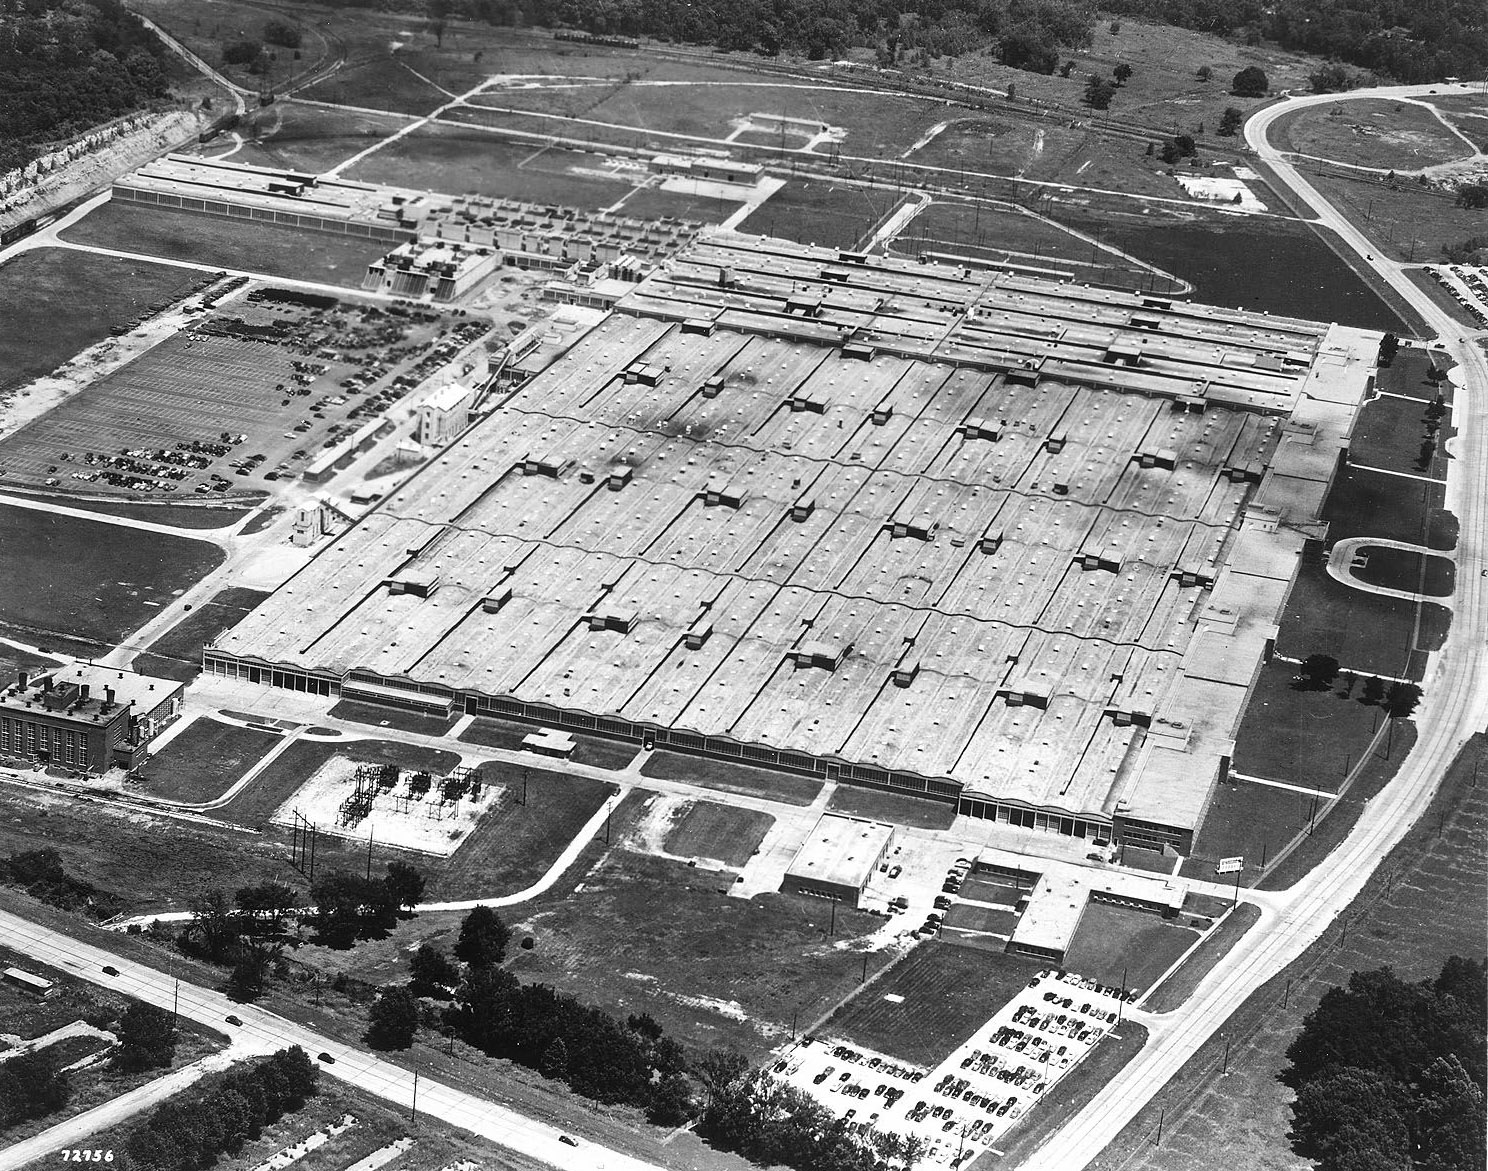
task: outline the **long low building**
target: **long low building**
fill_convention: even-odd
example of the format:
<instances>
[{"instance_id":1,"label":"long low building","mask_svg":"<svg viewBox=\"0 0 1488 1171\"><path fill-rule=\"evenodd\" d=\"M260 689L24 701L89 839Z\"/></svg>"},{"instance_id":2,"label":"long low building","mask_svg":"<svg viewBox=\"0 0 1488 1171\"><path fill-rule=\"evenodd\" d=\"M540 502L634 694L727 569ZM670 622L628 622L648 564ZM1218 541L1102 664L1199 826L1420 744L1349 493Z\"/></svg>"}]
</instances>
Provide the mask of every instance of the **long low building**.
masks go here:
<instances>
[{"instance_id":1,"label":"long low building","mask_svg":"<svg viewBox=\"0 0 1488 1171\"><path fill-rule=\"evenodd\" d=\"M1044 832L1187 850L1228 761L1235 729L1369 379L1379 335L1185 304L1154 305L1138 295L873 258L726 235L704 242L640 285L605 320L348 531L203 655L207 671L252 681L428 709L514 717L955 801L961 813Z\"/></svg>"}]
</instances>

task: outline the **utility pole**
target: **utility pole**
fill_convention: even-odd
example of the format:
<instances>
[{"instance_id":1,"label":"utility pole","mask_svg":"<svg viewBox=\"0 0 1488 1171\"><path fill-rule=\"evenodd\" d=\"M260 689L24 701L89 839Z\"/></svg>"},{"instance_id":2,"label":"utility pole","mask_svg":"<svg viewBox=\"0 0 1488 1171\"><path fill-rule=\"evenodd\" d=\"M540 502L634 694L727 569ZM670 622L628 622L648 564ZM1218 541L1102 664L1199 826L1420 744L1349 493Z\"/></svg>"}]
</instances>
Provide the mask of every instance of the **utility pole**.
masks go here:
<instances>
[{"instance_id":1,"label":"utility pole","mask_svg":"<svg viewBox=\"0 0 1488 1171\"><path fill-rule=\"evenodd\" d=\"M410 1122L416 1126L417 1116L418 1068L416 1062L413 1071L414 1076Z\"/></svg>"},{"instance_id":2,"label":"utility pole","mask_svg":"<svg viewBox=\"0 0 1488 1171\"><path fill-rule=\"evenodd\" d=\"M373 836L373 830L369 825L369 834L367 846L366 863L366 879L370 882L371 874L372 858Z\"/></svg>"},{"instance_id":3,"label":"utility pole","mask_svg":"<svg viewBox=\"0 0 1488 1171\"><path fill-rule=\"evenodd\" d=\"M1286 983L1284 994L1283 1009L1286 1010L1289 1006L1289 998L1290 990L1293 981L1292 978L1288 977Z\"/></svg>"},{"instance_id":4,"label":"utility pole","mask_svg":"<svg viewBox=\"0 0 1488 1171\"><path fill-rule=\"evenodd\" d=\"M1230 1050L1230 1039L1226 1035L1222 1065L1221 1076L1227 1076L1228 1068L1228 1058Z\"/></svg>"},{"instance_id":5,"label":"utility pole","mask_svg":"<svg viewBox=\"0 0 1488 1171\"><path fill-rule=\"evenodd\" d=\"M1165 1108L1160 1107L1160 1112L1159 1123L1156 1137L1155 1144L1160 1146L1162 1137L1164 1118L1165 1120Z\"/></svg>"}]
</instances>

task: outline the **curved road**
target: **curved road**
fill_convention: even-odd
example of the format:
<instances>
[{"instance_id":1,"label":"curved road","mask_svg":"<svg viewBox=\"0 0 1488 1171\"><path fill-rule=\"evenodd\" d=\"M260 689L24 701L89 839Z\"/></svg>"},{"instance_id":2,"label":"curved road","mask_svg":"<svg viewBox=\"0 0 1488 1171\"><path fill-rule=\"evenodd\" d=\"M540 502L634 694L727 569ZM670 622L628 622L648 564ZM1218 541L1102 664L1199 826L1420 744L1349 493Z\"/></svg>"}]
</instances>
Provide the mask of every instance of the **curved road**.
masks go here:
<instances>
[{"instance_id":1,"label":"curved road","mask_svg":"<svg viewBox=\"0 0 1488 1171\"><path fill-rule=\"evenodd\" d=\"M1361 98L1417 97L1430 92L1469 92L1468 87L1435 86L1388 87L1295 99L1260 110L1245 126L1247 141L1287 188L1313 209L1317 217L1421 315L1459 366L1451 374L1456 385L1454 458L1447 488L1447 505L1460 519L1456 615L1447 639L1425 679L1425 696L1416 716L1418 742L1393 781L1368 806L1352 834L1323 865L1263 909L1261 920L1245 943L1223 959L1179 1010L1151 1021L1149 1043L1093 1100L1023 1164L1038 1171L1075 1171L1088 1165L1254 991L1304 952L1356 897L1375 867L1424 812L1443 774L1468 738L1488 722L1488 639L1485 635L1485 612L1488 608L1488 404L1488 357L1468 329L1451 317L1405 275L1404 266L1387 259L1270 144L1266 134L1276 118L1304 106Z\"/></svg>"}]
</instances>

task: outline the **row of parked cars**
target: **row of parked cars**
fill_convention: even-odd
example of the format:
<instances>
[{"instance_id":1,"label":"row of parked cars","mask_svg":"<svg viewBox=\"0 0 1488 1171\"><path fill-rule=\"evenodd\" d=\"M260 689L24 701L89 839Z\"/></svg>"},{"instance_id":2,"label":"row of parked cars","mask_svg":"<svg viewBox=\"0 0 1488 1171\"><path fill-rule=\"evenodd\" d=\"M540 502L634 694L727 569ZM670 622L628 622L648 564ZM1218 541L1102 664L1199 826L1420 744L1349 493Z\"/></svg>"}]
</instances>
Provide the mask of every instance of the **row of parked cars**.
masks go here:
<instances>
[{"instance_id":1,"label":"row of parked cars","mask_svg":"<svg viewBox=\"0 0 1488 1171\"><path fill-rule=\"evenodd\" d=\"M1463 295L1454 283L1449 280L1440 268L1434 268L1430 270L1440 285L1481 324L1488 325L1488 314L1482 306L1488 303L1488 284L1479 274L1478 270L1465 266L1455 265L1450 267L1453 274L1473 292L1475 299Z\"/></svg>"}]
</instances>

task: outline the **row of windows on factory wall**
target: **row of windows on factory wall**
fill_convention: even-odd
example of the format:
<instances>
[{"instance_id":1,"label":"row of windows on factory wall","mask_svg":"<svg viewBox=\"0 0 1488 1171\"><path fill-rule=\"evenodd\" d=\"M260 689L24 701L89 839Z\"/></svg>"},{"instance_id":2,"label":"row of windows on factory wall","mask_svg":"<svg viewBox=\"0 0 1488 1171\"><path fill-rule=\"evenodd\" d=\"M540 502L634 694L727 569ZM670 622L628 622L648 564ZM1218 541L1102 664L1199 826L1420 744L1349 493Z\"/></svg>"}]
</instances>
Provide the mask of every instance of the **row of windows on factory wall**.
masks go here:
<instances>
[{"instance_id":1,"label":"row of windows on factory wall","mask_svg":"<svg viewBox=\"0 0 1488 1171\"><path fill-rule=\"evenodd\" d=\"M333 687L331 681L301 672L262 668L233 660L223 660L208 656L203 667L210 673L222 677L325 696L332 694Z\"/></svg>"},{"instance_id":2,"label":"row of windows on factory wall","mask_svg":"<svg viewBox=\"0 0 1488 1171\"><path fill-rule=\"evenodd\" d=\"M992 801L977 800L963 797L958 804L958 812L963 815L1039 831L1081 838L1110 836L1110 826L1077 818L1046 813Z\"/></svg>"},{"instance_id":3,"label":"row of windows on factory wall","mask_svg":"<svg viewBox=\"0 0 1488 1171\"><path fill-rule=\"evenodd\" d=\"M87 736L74 731L40 725L34 722L0 717L0 754L30 759L44 753L52 759L70 764L83 765L88 763Z\"/></svg>"}]
</instances>

